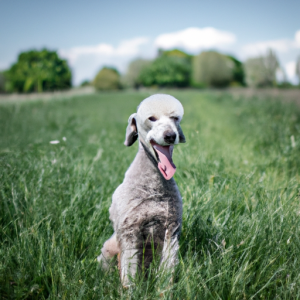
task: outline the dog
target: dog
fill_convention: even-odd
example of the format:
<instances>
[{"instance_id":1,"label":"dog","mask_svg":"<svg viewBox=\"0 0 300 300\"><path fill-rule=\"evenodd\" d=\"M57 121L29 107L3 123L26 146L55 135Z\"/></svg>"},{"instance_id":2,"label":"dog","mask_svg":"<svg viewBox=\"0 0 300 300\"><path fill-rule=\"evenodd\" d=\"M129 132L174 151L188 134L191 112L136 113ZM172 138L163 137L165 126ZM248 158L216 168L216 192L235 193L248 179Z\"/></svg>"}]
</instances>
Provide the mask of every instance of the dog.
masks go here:
<instances>
[{"instance_id":1,"label":"dog","mask_svg":"<svg viewBox=\"0 0 300 300\"><path fill-rule=\"evenodd\" d=\"M187 142L179 123L185 113L182 104L172 96L164 94L155 94L142 101L138 107L137 112L129 116L124 145L130 146L139 139L139 147L136 157L125 174L124 181L115 191L112 197L112 202L109 212L114 229L114 233L104 244L98 260L104 269L108 269L113 256L117 255L121 280L123 287L129 287L138 269L148 268L153 258L153 248L160 256L160 269L172 272L178 260L177 256L182 219L182 198L173 176L176 170L172 157L174 145Z\"/></svg>"}]
</instances>

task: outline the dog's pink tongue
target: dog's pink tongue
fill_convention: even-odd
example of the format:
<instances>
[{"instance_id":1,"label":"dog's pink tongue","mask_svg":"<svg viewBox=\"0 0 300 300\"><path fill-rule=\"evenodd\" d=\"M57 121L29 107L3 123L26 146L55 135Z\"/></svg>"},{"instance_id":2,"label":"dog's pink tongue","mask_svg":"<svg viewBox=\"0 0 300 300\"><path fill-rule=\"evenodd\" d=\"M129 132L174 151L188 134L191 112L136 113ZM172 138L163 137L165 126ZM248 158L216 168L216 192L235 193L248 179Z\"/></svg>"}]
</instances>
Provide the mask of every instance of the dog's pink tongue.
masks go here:
<instances>
[{"instance_id":1,"label":"dog's pink tongue","mask_svg":"<svg viewBox=\"0 0 300 300\"><path fill-rule=\"evenodd\" d=\"M173 162L172 159L173 146L163 146L156 144L153 145L159 157L160 162L158 163L158 167L164 177L164 178L168 180L172 178L176 170L176 167Z\"/></svg>"}]
</instances>

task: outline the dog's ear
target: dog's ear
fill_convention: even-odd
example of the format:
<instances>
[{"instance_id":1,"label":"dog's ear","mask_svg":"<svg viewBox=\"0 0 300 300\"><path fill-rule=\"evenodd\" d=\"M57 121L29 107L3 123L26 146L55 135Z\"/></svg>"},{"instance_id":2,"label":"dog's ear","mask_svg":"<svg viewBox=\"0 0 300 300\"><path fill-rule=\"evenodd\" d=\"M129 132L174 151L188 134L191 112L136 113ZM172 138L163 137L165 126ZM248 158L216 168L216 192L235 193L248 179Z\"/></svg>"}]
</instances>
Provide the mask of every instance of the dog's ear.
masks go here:
<instances>
[{"instance_id":1,"label":"dog's ear","mask_svg":"<svg viewBox=\"0 0 300 300\"><path fill-rule=\"evenodd\" d=\"M186 141L185 137L181 128L179 124L177 128L179 135L179 143L185 143Z\"/></svg>"},{"instance_id":2,"label":"dog's ear","mask_svg":"<svg viewBox=\"0 0 300 300\"><path fill-rule=\"evenodd\" d=\"M135 113L131 115L128 120L128 125L126 129L126 133L124 145L129 147L130 146L137 140L138 136L136 121L136 113Z\"/></svg>"}]
</instances>

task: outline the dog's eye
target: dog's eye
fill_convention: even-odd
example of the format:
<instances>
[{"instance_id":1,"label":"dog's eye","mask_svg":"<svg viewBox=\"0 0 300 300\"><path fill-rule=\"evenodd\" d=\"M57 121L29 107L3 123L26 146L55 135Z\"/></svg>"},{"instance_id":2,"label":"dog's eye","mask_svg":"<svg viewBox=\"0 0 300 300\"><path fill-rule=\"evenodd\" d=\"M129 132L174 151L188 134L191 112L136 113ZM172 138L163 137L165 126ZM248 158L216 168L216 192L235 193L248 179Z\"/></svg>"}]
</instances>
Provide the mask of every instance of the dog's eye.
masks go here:
<instances>
[{"instance_id":1,"label":"dog's eye","mask_svg":"<svg viewBox=\"0 0 300 300\"><path fill-rule=\"evenodd\" d=\"M149 117L149 120L153 122L157 121L157 119L156 118L152 116L153 117Z\"/></svg>"},{"instance_id":2,"label":"dog's eye","mask_svg":"<svg viewBox=\"0 0 300 300\"><path fill-rule=\"evenodd\" d=\"M171 117L171 120L172 118L175 122L179 121L179 117Z\"/></svg>"}]
</instances>

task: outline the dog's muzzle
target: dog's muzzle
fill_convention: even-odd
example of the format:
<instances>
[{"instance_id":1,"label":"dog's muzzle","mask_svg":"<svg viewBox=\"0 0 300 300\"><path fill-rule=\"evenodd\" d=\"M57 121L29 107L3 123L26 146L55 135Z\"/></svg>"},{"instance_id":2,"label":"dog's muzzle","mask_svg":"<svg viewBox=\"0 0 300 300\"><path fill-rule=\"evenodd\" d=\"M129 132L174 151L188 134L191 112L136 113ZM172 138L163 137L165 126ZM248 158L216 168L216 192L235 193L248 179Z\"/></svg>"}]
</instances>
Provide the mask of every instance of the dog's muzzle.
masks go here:
<instances>
[{"instance_id":1,"label":"dog's muzzle","mask_svg":"<svg viewBox=\"0 0 300 300\"><path fill-rule=\"evenodd\" d=\"M165 131L164 134L164 141L169 144L173 144L176 140L177 135L176 134L174 131Z\"/></svg>"}]
</instances>

